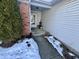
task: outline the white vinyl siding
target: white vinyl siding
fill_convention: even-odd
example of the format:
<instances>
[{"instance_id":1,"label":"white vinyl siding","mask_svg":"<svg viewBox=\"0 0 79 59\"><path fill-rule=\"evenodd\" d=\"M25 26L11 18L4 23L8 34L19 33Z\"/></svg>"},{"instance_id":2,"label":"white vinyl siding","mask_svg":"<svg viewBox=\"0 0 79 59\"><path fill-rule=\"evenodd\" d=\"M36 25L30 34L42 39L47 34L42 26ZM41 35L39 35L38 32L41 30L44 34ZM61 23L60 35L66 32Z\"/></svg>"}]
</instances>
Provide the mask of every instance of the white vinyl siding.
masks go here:
<instances>
[{"instance_id":1,"label":"white vinyl siding","mask_svg":"<svg viewBox=\"0 0 79 59\"><path fill-rule=\"evenodd\" d=\"M73 46L73 49L77 50L79 53L79 45L78 47L79 39L79 0L74 0L70 2L65 5L66 6L61 7L59 11L57 12L56 12L54 24L54 28L53 26L54 30L53 31L55 36L56 36L64 42L66 42L68 45L69 43L72 48Z\"/></svg>"},{"instance_id":2,"label":"white vinyl siding","mask_svg":"<svg viewBox=\"0 0 79 59\"><path fill-rule=\"evenodd\" d=\"M47 11L47 12L48 13L50 14L47 14L46 13L45 11L43 15L44 15L43 18L44 20L43 21L44 27L44 28L52 34L54 35L60 40L72 48L78 52L79 52L79 44L78 46L79 42L79 0L70 0L65 3L67 4L61 4L60 6L58 5L54 7L54 5L51 10ZM47 17L48 15L48 18L47 19L44 17ZM47 24L45 22L49 22ZM45 19L46 19L46 21L44 21ZM58 9L55 9L56 8Z\"/></svg>"}]
</instances>

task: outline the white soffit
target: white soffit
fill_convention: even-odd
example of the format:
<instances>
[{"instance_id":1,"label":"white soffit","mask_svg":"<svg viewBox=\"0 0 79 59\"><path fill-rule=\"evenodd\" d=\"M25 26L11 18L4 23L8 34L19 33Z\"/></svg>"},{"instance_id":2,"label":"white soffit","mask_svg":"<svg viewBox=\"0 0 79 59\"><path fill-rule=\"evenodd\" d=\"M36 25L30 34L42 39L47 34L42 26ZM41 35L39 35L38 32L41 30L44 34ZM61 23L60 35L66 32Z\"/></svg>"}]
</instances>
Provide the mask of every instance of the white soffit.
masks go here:
<instances>
[{"instance_id":1,"label":"white soffit","mask_svg":"<svg viewBox=\"0 0 79 59\"><path fill-rule=\"evenodd\" d=\"M41 1L50 2L50 3L54 0L38 0L36 1Z\"/></svg>"},{"instance_id":2,"label":"white soffit","mask_svg":"<svg viewBox=\"0 0 79 59\"><path fill-rule=\"evenodd\" d=\"M31 0L31 5L41 7L48 8L52 8L50 7L60 1L62 0Z\"/></svg>"},{"instance_id":3,"label":"white soffit","mask_svg":"<svg viewBox=\"0 0 79 59\"><path fill-rule=\"evenodd\" d=\"M58 2L63 1L61 0L30 0L33 2L40 3L41 4L52 5Z\"/></svg>"}]
</instances>

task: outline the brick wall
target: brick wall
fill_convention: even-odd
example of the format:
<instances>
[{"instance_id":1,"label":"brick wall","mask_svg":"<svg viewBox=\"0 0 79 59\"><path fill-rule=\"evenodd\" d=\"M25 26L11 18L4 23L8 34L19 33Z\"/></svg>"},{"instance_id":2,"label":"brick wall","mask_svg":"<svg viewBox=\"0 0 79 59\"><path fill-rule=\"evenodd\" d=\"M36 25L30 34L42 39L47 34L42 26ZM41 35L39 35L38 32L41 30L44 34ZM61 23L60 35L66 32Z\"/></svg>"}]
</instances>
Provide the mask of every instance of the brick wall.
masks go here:
<instances>
[{"instance_id":1,"label":"brick wall","mask_svg":"<svg viewBox=\"0 0 79 59\"><path fill-rule=\"evenodd\" d=\"M23 30L22 35L29 35L30 31L30 25L29 12L29 6L30 8L29 4L25 3L20 3L19 7L20 9L20 13L22 18Z\"/></svg>"}]
</instances>

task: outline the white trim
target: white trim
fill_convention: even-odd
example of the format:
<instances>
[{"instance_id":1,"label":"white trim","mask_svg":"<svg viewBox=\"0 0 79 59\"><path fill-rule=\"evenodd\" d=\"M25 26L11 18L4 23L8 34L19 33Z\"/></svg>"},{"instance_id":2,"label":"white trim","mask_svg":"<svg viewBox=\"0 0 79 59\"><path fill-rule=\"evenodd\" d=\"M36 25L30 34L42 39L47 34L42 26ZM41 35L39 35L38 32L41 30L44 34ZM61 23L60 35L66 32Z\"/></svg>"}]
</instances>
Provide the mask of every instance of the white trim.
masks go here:
<instances>
[{"instance_id":1,"label":"white trim","mask_svg":"<svg viewBox=\"0 0 79 59\"><path fill-rule=\"evenodd\" d=\"M25 3L30 3L30 0L18 0L18 2Z\"/></svg>"},{"instance_id":2,"label":"white trim","mask_svg":"<svg viewBox=\"0 0 79 59\"><path fill-rule=\"evenodd\" d=\"M32 2L36 2L43 3L48 5L52 5L53 1L52 2L48 2L41 0L35 0ZM55 2L55 1L54 0L54 2Z\"/></svg>"},{"instance_id":3,"label":"white trim","mask_svg":"<svg viewBox=\"0 0 79 59\"><path fill-rule=\"evenodd\" d=\"M46 8L50 8L52 7L47 5L41 4L36 3L34 2L29 3L34 6L36 6Z\"/></svg>"},{"instance_id":4,"label":"white trim","mask_svg":"<svg viewBox=\"0 0 79 59\"><path fill-rule=\"evenodd\" d=\"M30 33L31 31L31 4L29 10L29 14L30 24Z\"/></svg>"},{"instance_id":5,"label":"white trim","mask_svg":"<svg viewBox=\"0 0 79 59\"><path fill-rule=\"evenodd\" d=\"M50 3L56 0L35 0L33 1L45 2Z\"/></svg>"}]
</instances>

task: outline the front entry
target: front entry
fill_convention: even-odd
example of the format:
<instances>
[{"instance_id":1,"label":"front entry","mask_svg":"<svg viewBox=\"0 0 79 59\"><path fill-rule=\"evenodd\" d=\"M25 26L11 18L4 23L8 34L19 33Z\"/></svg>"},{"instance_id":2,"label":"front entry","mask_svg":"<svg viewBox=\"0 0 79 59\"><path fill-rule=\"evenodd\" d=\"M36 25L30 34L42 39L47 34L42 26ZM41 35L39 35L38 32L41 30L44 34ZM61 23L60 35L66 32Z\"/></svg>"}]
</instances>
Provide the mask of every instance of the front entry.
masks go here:
<instances>
[{"instance_id":1,"label":"front entry","mask_svg":"<svg viewBox=\"0 0 79 59\"><path fill-rule=\"evenodd\" d=\"M37 14L33 13L31 13L31 28L36 28L37 26L36 22L37 18Z\"/></svg>"}]
</instances>

